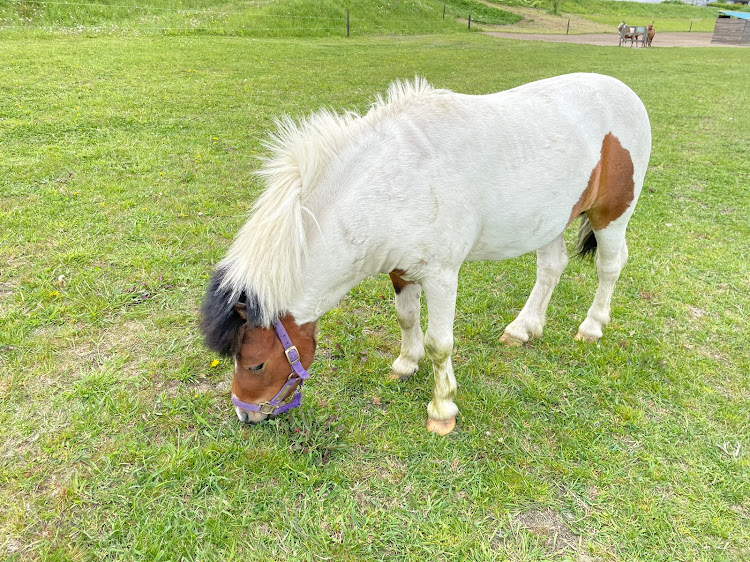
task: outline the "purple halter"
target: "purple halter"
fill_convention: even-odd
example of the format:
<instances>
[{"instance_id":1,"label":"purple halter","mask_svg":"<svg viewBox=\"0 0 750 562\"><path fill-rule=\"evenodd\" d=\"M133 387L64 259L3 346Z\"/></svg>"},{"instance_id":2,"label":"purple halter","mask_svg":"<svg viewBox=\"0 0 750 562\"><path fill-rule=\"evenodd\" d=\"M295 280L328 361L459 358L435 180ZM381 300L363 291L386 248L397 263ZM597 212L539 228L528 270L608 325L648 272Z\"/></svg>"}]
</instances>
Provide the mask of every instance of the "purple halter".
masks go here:
<instances>
[{"instance_id":1,"label":"purple halter","mask_svg":"<svg viewBox=\"0 0 750 562\"><path fill-rule=\"evenodd\" d=\"M310 375L301 364L299 352L290 339L280 320L274 326L276 333L284 348L286 356L292 370L287 381L277 394L272 399L259 404L255 404L241 401L232 394L232 401L235 406L245 411L261 413L267 415L279 415L299 406L302 398L302 386L304 382ZM290 401L282 405L283 400L288 397L286 391L299 380L299 383Z\"/></svg>"}]
</instances>

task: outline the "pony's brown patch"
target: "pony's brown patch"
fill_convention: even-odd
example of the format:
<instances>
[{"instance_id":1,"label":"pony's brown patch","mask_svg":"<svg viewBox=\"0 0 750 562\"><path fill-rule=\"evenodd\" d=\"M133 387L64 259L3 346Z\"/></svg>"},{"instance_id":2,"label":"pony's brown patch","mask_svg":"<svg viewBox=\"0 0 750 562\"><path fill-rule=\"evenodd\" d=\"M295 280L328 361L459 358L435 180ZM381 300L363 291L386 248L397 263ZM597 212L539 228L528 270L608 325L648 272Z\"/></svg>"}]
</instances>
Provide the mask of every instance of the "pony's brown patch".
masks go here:
<instances>
[{"instance_id":1,"label":"pony's brown patch","mask_svg":"<svg viewBox=\"0 0 750 562\"><path fill-rule=\"evenodd\" d=\"M389 274L396 294L400 294L401 291L407 286L415 283L412 281L408 281L402 278L407 273L403 270L399 269L395 269Z\"/></svg>"},{"instance_id":2,"label":"pony's brown patch","mask_svg":"<svg viewBox=\"0 0 750 562\"><path fill-rule=\"evenodd\" d=\"M623 147L618 139L612 133L608 133L603 139L601 151L601 158L592 171L587 187L572 210L569 223L585 211L594 230L602 230L611 222L617 219L628 209L634 198L634 168L630 152Z\"/></svg>"}]
</instances>

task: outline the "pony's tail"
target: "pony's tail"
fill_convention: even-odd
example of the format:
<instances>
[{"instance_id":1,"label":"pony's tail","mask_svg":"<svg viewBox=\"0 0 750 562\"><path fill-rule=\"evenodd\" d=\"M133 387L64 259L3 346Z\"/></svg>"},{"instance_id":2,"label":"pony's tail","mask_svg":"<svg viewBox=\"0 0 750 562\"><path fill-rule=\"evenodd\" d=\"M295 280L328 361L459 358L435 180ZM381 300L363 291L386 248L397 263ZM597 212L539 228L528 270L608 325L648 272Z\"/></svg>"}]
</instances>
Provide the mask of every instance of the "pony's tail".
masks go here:
<instances>
[{"instance_id":1,"label":"pony's tail","mask_svg":"<svg viewBox=\"0 0 750 562\"><path fill-rule=\"evenodd\" d=\"M581 222L579 226L578 239L575 251L578 255L584 258L594 256L597 249L597 240L591 224L586 214L585 213L581 215Z\"/></svg>"}]
</instances>

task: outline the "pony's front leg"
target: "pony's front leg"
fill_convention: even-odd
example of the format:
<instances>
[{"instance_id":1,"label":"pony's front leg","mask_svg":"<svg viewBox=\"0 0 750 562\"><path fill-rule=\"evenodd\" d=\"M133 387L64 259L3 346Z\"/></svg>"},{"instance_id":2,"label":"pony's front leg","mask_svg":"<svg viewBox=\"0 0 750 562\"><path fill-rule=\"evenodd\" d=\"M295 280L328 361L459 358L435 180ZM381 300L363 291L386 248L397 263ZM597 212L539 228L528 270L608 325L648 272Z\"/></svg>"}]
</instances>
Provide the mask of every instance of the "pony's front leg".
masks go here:
<instances>
[{"instance_id":1,"label":"pony's front leg","mask_svg":"<svg viewBox=\"0 0 750 562\"><path fill-rule=\"evenodd\" d=\"M398 379L405 379L416 373L419 367L419 363L425 356L423 341L423 336L420 323L420 307L421 285L411 282L406 282L394 273L390 273L396 294L395 299L395 307L402 338L400 353L392 366L391 378Z\"/></svg>"},{"instance_id":2,"label":"pony's front leg","mask_svg":"<svg viewBox=\"0 0 750 562\"><path fill-rule=\"evenodd\" d=\"M433 398L427 407L428 413L427 429L443 436L454 430L458 409L453 401L457 388L452 366L451 357L453 345L453 328L458 280L457 271L444 274L437 278L432 278L423 282L428 312L428 326L425 336L425 346L427 354L433 363L434 377Z\"/></svg>"}]
</instances>

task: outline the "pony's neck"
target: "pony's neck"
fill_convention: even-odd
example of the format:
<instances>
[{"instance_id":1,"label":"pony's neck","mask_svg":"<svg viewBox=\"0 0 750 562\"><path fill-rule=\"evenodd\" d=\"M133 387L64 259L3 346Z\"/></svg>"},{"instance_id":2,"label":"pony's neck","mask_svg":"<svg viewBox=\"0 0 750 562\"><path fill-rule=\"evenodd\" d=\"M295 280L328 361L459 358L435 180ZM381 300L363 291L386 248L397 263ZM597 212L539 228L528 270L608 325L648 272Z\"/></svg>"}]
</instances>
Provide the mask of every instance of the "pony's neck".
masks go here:
<instances>
[{"instance_id":1,"label":"pony's neck","mask_svg":"<svg viewBox=\"0 0 750 562\"><path fill-rule=\"evenodd\" d=\"M310 260L304 279L304 285L298 297L294 302L289 311L294 317L298 324L317 321L327 312L335 307L347 294L354 287L366 277L373 274L357 266L342 252L325 260Z\"/></svg>"}]
</instances>

